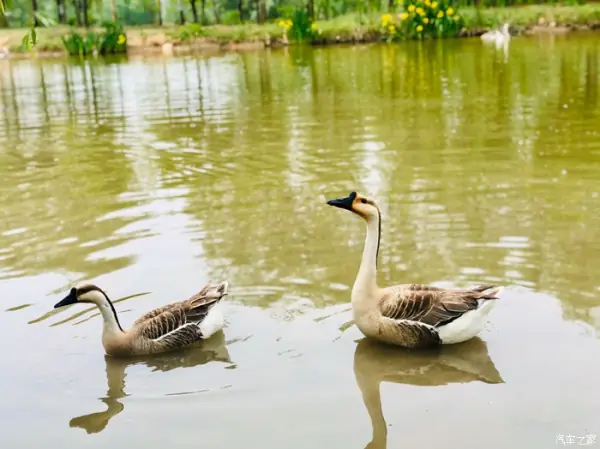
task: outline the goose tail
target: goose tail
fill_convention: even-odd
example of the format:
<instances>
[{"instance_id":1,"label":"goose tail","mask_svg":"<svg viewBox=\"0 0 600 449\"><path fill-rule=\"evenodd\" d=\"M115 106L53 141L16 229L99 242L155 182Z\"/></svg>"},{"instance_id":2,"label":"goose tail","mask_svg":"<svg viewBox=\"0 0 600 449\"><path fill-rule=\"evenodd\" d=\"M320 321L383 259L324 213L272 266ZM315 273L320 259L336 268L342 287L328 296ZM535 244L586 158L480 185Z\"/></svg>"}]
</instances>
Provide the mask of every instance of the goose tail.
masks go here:
<instances>
[{"instance_id":1,"label":"goose tail","mask_svg":"<svg viewBox=\"0 0 600 449\"><path fill-rule=\"evenodd\" d=\"M219 299L219 301L225 297L229 295L228 288L229 290L229 285L228 281L224 281L216 285L215 290L214 290Z\"/></svg>"},{"instance_id":2,"label":"goose tail","mask_svg":"<svg viewBox=\"0 0 600 449\"><path fill-rule=\"evenodd\" d=\"M503 292L504 288L503 286L487 285L481 285L471 290L484 294L483 299L499 299L499 295Z\"/></svg>"},{"instance_id":3,"label":"goose tail","mask_svg":"<svg viewBox=\"0 0 600 449\"><path fill-rule=\"evenodd\" d=\"M205 293L204 301L208 307L208 311L203 320L199 322L198 326L202 335L203 339L207 339L224 327L225 322L220 303L222 299L228 295L228 289L229 285L227 281L224 281L214 286L211 286Z\"/></svg>"}]
</instances>

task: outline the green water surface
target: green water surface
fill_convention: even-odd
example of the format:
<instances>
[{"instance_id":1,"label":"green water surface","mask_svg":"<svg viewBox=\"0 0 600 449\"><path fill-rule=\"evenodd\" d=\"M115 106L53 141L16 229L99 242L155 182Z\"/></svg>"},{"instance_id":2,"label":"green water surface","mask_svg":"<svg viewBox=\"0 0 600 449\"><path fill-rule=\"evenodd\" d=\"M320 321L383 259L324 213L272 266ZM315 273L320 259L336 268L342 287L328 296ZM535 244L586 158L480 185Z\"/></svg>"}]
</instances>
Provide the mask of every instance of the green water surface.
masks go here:
<instances>
[{"instance_id":1,"label":"green water surface","mask_svg":"<svg viewBox=\"0 0 600 449\"><path fill-rule=\"evenodd\" d=\"M0 445L4 448L172 448L249 449L552 448L560 435L600 435L600 95L600 39L595 35L513 39L505 49L484 44L478 39L314 49L295 48L208 56L78 62L66 60L0 61ZM325 205L327 199L349 194L355 189L378 202L383 214L379 285L412 282L451 286L495 283L508 286L479 339L432 354L413 354L368 343L352 324L349 298L364 244L365 226L357 216ZM224 306L228 326L201 348L140 360L123 361L105 358L100 340L102 321L96 309L81 305L56 311L52 307L76 281L93 281L111 295L125 328L149 309L189 297L209 281L229 280L231 293Z\"/></svg>"}]
</instances>

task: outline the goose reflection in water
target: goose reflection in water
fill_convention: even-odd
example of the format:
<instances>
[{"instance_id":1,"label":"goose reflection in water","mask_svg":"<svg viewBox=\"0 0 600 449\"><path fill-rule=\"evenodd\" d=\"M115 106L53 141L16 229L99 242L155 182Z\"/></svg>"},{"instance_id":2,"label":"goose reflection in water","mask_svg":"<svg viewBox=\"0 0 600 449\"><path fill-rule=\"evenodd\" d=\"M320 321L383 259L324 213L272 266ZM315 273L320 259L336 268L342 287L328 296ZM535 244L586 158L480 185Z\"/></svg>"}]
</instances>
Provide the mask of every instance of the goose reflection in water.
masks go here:
<instances>
[{"instance_id":1,"label":"goose reflection in water","mask_svg":"<svg viewBox=\"0 0 600 449\"><path fill-rule=\"evenodd\" d=\"M160 371L164 372L179 368L187 368L205 364L215 360L231 364L230 356L226 346L225 337L221 331L209 339L187 349L151 356L147 356L123 359L105 355L107 388L107 396L99 399L108 407L105 411L93 413L72 418L69 423L70 427L83 428L88 434L102 432L111 419L123 411L124 406L119 400L127 396L125 392L125 372L128 366L143 364L155 371Z\"/></svg>"},{"instance_id":2,"label":"goose reflection in water","mask_svg":"<svg viewBox=\"0 0 600 449\"><path fill-rule=\"evenodd\" d=\"M383 381L421 386L439 386L454 383L463 383L479 381L491 384L505 383L489 356L486 343L477 336L471 340L461 344L446 346L429 351L414 352L403 350L364 338L357 345L354 356L354 370L357 384L361 391L364 403L371 420L373 432L371 441L365 449L387 449L387 425L383 414L380 393L380 383Z\"/></svg>"}]
</instances>

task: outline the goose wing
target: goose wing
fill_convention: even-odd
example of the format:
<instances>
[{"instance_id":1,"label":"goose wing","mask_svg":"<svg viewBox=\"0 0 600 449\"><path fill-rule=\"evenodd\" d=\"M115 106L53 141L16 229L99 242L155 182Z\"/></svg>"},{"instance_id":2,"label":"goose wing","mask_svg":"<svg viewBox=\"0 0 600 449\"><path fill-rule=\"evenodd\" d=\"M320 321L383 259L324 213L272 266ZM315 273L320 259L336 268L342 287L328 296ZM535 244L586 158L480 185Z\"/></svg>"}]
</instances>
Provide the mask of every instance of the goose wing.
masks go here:
<instances>
[{"instance_id":1,"label":"goose wing","mask_svg":"<svg viewBox=\"0 0 600 449\"><path fill-rule=\"evenodd\" d=\"M170 310L173 310L181 307L185 307L188 303L192 305L198 304L201 305L203 300L205 300L212 286L209 282L197 293L186 300L173 303L157 308L146 313L133 322L135 327ZM223 295L227 294L228 283L224 282L213 288L213 293L217 293Z\"/></svg>"},{"instance_id":2,"label":"goose wing","mask_svg":"<svg viewBox=\"0 0 600 449\"><path fill-rule=\"evenodd\" d=\"M156 342L161 342L169 346L183 346L199 341L202 337L199 325L208 314L211 308L227 295L227 283L223 282L214 288L209 283L199 292L187 300L176 303L157 309L148 313L145 319L140 318L141 322L136 329L140 336Z\"/></svg>"},{"instance_id":3,"label":"goose wing","mask_svg":"<svg viewBox=\"0 0 600 449\"><path fill-rule=\"evenodd\" d=\"M158 316L171 309L176 308L181 306L181 302L176 302L178 303L169 304L162 307L157 308L146 313L134 321L134 326L138 326L147 321Z\"/></svg>"},{"instance_id":4,"label":"goose wing","mask_svg":"<svg viewBox=\"0 0 600 449\"><path fill-rule=\"evenodd\" d=\"M464 314L479 307L479 300L486 299L495 299L495 295L499 289L488 291L492 286L481 286L471 290L453 290L416 284L404 284L383 289L383 295L379 304L380 311L383 316L384 331L401 339L407 347L428 347L442 343L436 328L450 323Z\"/></svg>"},{"instance_id":5,"label":"goose wing","mask_svg":"<svg viewBox=\"0 0 600 449\"><path fill-rule=\"evenodd\" d=\"M168 347L183 346L196 342L202 338L198 322L187 320L185 307L178 307L169 309L143 323L137 329L138 335L157 343L160 342Z\"/></svg>"},{"instance_id":6,"label":"goose wing","mask_svg":"<svg viewBox=\"0 0 600 449\"><path fill-rule=\"evenodd\" d=\"M484 285L468 290L454 290L417 284L406 284L390 287L384 290L384 294L379 304L382 315L387 318L401 322L409 322L435 328L448 324L467 312L479 308L479 300L489 300L496 299L496 286Z\"/></svg>"}]
</instances>

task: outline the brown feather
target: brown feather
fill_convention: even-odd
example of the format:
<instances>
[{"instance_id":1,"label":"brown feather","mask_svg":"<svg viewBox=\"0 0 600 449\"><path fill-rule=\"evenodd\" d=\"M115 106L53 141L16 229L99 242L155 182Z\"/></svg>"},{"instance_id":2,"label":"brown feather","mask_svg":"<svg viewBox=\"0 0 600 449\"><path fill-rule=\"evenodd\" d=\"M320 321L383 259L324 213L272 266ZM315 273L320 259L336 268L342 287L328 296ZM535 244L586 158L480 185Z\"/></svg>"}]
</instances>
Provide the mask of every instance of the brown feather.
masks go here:
<instances>
[{"instance_id":1,"label":"brown feather","mask_svg":"<svg viewBox=\"0 0 600 449\"><path fill-rule=\"evenodd\" d=\"M227 295L227 284L223 283L215 287L207 283L200 291L186 300L178 302L150 311L137 320L132 330L138 343L144 347L144 352L155 353L179 347L184 347L200 341L203 337L199 325L207 316L211 308Z\"/></svg>"},{"instance_id":2,"label":"brown feather","mask_svg":"<svg viewBox=\"0 0 600 449\"><path fill-rule=\"evenodd\" d=\"M175 307L176 308L181 303L177 303L171 304L160 307L150 311L146 313L134 321L134 326L137 326Z\"/></svg>"},{"instance_id":3,"label":"brown feather","mask_svg":"<svg viewBox=\"0 0 600 449\"><path fill-rule=\"evenodd\" d=\"M431 326L438 327L450 323L468 311L477 309L480 299L492 300L496 298L492 295L482 293L482 291L488 290L494 286L484 286L469 290L454 290L415 284L405 284L386 288L379 304L380 310L383 316L394 320L402 320L418 322Z\"/></svg>"}]
</instances>

